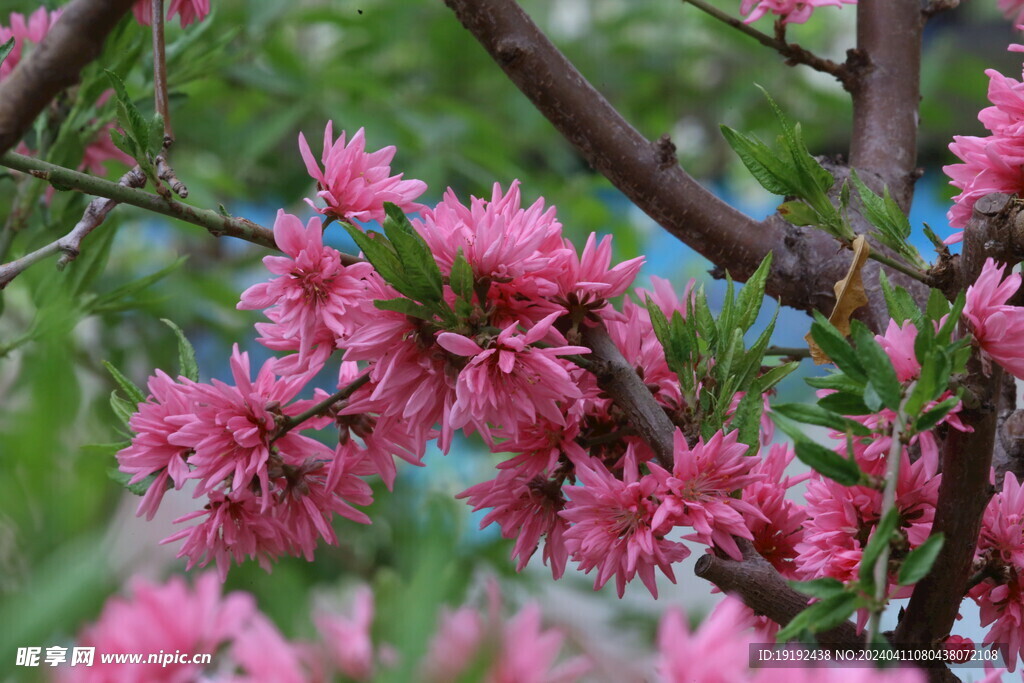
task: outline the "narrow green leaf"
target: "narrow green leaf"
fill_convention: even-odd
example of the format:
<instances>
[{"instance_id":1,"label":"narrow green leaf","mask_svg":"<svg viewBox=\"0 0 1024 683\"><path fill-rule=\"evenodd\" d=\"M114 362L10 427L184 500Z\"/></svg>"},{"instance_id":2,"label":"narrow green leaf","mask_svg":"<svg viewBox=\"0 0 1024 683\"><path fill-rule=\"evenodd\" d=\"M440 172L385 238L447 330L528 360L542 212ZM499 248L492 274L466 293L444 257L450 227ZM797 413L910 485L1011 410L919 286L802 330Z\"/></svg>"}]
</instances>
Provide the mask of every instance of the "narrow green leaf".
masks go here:
<instances>
[{"instance_id":1,"label":"narrow green leaf","mask_svg":"<svg viewBox=\"0 0 1024 683\"><path fill-rule=\"evenodd\" d=\"M925 313L929 320L934 321L938 321L944 316L948 314L950 309L950 304L944 295L939 289L930 289Z\"/></svg>"},{"instance_id":2,"label":"narrow green leaf","mask_svg":"<svg viewBox=\"0 0 1024 683\"><path fill-rule=\"evenodd\" d=\"M915 431L920 432L924 432L931 429L952 410L961 402L959 396L951 396L938 404L918 417L914 424Z\"/></svg>"},{"instance_id":3,"label":"narrow green leaf","mask_svg":"<svg viewBox=\"0 0 1024 683\"><path fill-rule=\"evenodd\" d=\"M139 496L145 495L156 479L158 475L153 474L133 484L129 483L134 475L129 473L122 472L117 467L109 467L107 471L109 478L119 484L133 494Z\"/></svg>"},{"instance_id":4,"label":"narrow green leaf","mask_svg":"<svg viewBox=\"0 0 1024 683\"><path fill-rule=\"evenodd\" d=\"M842 416L818 405L793 403L784 403L772 405L772 411L798 422L826 427L841 432L847 431L860 436L869 436L872 431L860 423Z\"/></svg>"},{"instance_id":5,"label":"narrow green leaf","mask_svg":"<svg viewBox=\"0 0 1024 683\"><path fill-rule=\"evenodd\" d=\"M822 475L830 478L845 486L851 486L857 484L861 478L860 469L854 461L845 458L835 452L809 439L794 422L779 413L773 412L771 416L776 425L794 441L794 446L797 457L803 462Z\"/></svg>"},{"instance_id":6,"label":"narrow green leaf","mask_svg":"<svg viewBox=\"0 0 1024 683\"><path fill-rule=\"evenodd\" d=\"M860 395L863 391L864 387L864 383L859 383L844 373L834 373L821 377L806 378L805 382L812 387L823 389L832 389Z\"/></svg>"},{"instance_id":7,"label":"narrow green leaf","mask_svg":"<svg viewBox=\"0 0 1024 683\"><path fill-rule=\"evenodd\" d=\"M845 591L845 585L840 581L834 578L827 577L805 581L788 581L789 585L796 590L804 594L821 599L826 599Z\"/></svg>"},{"instance_id":8,"label":"narrow green leaf","mask_svg":"<svg viewBox=\"0 0 1024 683\"><path fill-rule=\"evenodd\" d=\"M149 155L154 158L162 152L164 139L165 125L163 117L160 113L156 113L150 123L146 140L146 148Z\"/></svg>"},{"instance_id":9,"label":"narrow green leaf","mask_svg":"<svg viewBox=\"0 0 1024 683\"><path fill-rule=\"evenodd\" d=\"M434 315L430 309L418 303L406 298L395 298L397 299L379 300L374 301L374 306L379 309L383 310L392 311L429 321L434 319Z\"/></svg>"},{"instance_id":10,"label":"narrow green leaf","mask_svg":"<svg viewBox=\"0 0 1024 683\"><path fill-rule=\"evenodd\" d=\"M89 310L94 311L101 307L105 308L118 301L132 296L141 292L167 276L187 261L188 255L180 257L170 264L153 273L127 283L98 296L89 306Z\"/></svg>"},{"instance_id":11,"label":"narrow green leaf","mask_svg":"<svg viewBox=\"0 0 1024 683\"><path fill-rule=\"evenodd\" d=\"M127 137L115 128L111 128L110 133L111 139L114 145L121 151L134 159L139 156L139 152L133 140Z\"/></svg>"},{"instance_id":12,"label":"narrow green leaf","mask_svg":"<svg viewBox=\"0 0 1024 683\"><path fill-rule=\"evenodd\" d=\"M796 194L794 186L786 179L796 171L761 141L737 131L725 125L721 125L720 129L727 142L751 174L765 189L773 194L785 196Z\"/></svg>"},{"instance_id":13,"label":"narrow green leaf","mask_svg":"<svg viewBox=\"0 0 1024 683\"><path fill-rule=\"evenodd\" d=\"M868 390L863 388L858 393L843 391L838 391L823 397L819 399L818 404L823 407L834 412L844 415L866 415L877 411L868 407L864 399L863 395Z\"/></svg>"},{"instance_id":14,"label":"narrow green leaf","mask_svg":"<svg viewBox=\"0 0 1024 683\"><path fill-rule=\"evenodd\" d=\"M810 333L812 338L837 366L856 381L867 382L867 374L856 353L846 338L818 311L814 311L815 322L811 324Z\"/></svg>"},{"instance_id":15,"label":"narrow green leaf","mask_svg":"<svg viewBox=\"0 0 1024 683\"><path fill-rule=\"evenodd\" d=\"M801 200L793 200L779 205L777 211L785 220L794 225L799 226L807 226L816 225L822 221L817 213L811 207Z\"/></svg>"},{"instance_id":16,"label":"narrow green leaf","mask_svg":"<svg viewBox=\"0 0 1024 683\"><path fill-rule=\"evenodd\" d=\"M899 410L902 397L902 388L888 355L876 340L870 330L858 320L853 320L851 324L851 336L856 344L856 353L868 377L869 387L875 390L885 406L895 411ZM870 407L871 403L867 401L867 392L865 392L865 401Z\"/></svg>"},{"instance_id":17,"label":"narrow green leaf","mask_svg":"<svg viewBox=\"0 0 1024 683\"><path fill-rule=\"evenodd\" d=\"M944 536L941 532L930 536L925 542L907 554L900 568L898 576L898 583L905 586L915 584L926 576L931 569L944 543Z\"/></svg>"},{"instance_id":18,"label":"narrow green leaf","mask_svg":"<svg viewBox=\"0 0 1024 683\"><path fill-rule=\"evenodd\" d=\"M913 298L905 288L892 286L884 271L880 269L880 280L882 289L891 318L899 324L909 321L920 329L924 317Z\"/></svg>"},{"instance_id":19,"label":"narrow green leaf","mask_svg":"<svg viewBox=\"0 0 1024 683\"><path fill-rule=\"evenodd\" d=\"M13 49L15 44L15 39L12 37L0 46L0 65L2 65L4 61Z\"/></svg>"},{"instance_id":20,"label":"narrow green leaf","mask_svg":"<svg viewBox=\"0 0 1024 683\"><path fill-rule=\"evenodd\" d=\"M739 294L737 303L739 311L738 327L745 333L754 324L761 310L765 297L764 293L766 282L771 270L772 254L770 251L752 275L748 279Z\"/></svg>"},{"instance_id":21,"label":"narrow green leaf","mask_svg":"<svg viewBox=\"0 0 1024 683\"><path fill-rule=\"evenodd\" d=\"M407 295L408 286L404 279L402 265L394 248L384 235L371 231L365 232L347 223L342 223L343 226L369 261L385 281L402 293Z\"/></svg>"},{"instance_id":22,"label":"narrow green leaf","mask_svg":"<svg viewBox=\"0 0 1024 683\"><path fill-rule=\"evenodd\" d=\"M757 379L758 392L762 394L773 388L779 382L798 368L800 364L798 361L793 361L773 367Z\"/></svg>"},{"instance_id":23,"label":"narrow green leaf","mask_svg":"<svg viewBox=\"0 0 1024 683\"><path fill-rule=\"evenodd\" d=\"M137 411L137 406L133 405L119 395L115 389L110 396L110 405L115 414L118 418L126 427L130 427L129 422L130 418Z\"/></svg>"},{"instance_id":24,"label":"narrow green leaf","mask_svg":"<svg viewBox=\"0 0 1024 683\"><path fill-rule=\"evenodd\" d=\"M738 441L749 446L748 455L756 455L760 436L760 426L764 402L761 394L752 391L746 393L741 399L730 421L730 426L738 432Z\"/></svg>"},{"instance_id":25,"label":"narrow green leaf","mask_svg":"<svg viewBox=\"0 0 1024 683\"><path fill-rule=\"evenodd\" d=\"M474 274L460 247L453 262L449 279L451 288L456 295L461 297L468 302L472 302L474 291Z\"/></svg>"},{"instance_id":26,"label":"narrow green leaf","mask_svg":"<svg viewBox=\"0 0 1024 683\"><path fill-rule=\"evenodd\" d=\"M936 339L939 344L948 344L959 321L966 302L965 295L965 290L961 290L953 303L946 319L936 335Z\"/></svg>"},{"instance_id":27,"label":"narrow green leaf","mask_svg":"<svg viewBox=\"0 0 1024 683\"><path fill-rule=\"evenodd\" d=\"M116 453L130 446L131 441L120 441L120 442L101 444L86 444L80 447L80 452L84 455L91 457L114 457Z\"/></svg>"},{"instance_id":28,"label":"narrow green leaf","mask_svg":"<svg viewBox=\"0 0 1024 683\"><path fill-rule=\"evenodd\" d=\"M146 397L144 393L141 389L125 376L113 365L104 359L102 362L117 384L124 392L130 402L136 406L146 401Z\"/></svg>"},{"instance_id":29,"label":"narrow green leaf","mask_svg":"<svg viewBox=\"0 0 1024 683\"><path fill-rule=\"evenodd\" d=\"M179 371L181 375L193 381L199 381L199 371L194 348L180 328L172 321L168 319L162 319L160 320L173 330L178 340L179 360Z\"/></svg>"},{"instance_id":30,"label":"narrow green leaf","mask_svg":"<svg viewBox=\"0 0 1024 683\"><path fill-rule=\"evenodd\" d=\"M149 124L140 113L134 102L128 94L125 84L113 71L104 70L114 88L118 102L119 122L121 127L127 135L133 139L137 149L141 152L146 151L149 134ZM137 161L144 160L136 156Z\"/></svg>"},{"instance_id":31,"label":"narrow green leaf","mask_svg":"<svg viewBox=\"0 0 1024 683\"><path fill-rule=\"evenodd\" d=\"M837 627L849 618L857 608L858 604L857 595L851 592L841 592L815 603L798 614L783 628L779 631L776 638L778 642L785 642L797 637L806 631L817 633Z\"/></svg>"},{"instance_id":32,"label":"narrow green leaf","mask_svg":"<svg viewBox=\"0 0 1024 683\"><path fill-rule=\"evenodd\" d=\"M874 571L881 553L892 541L899 519L899 514L897 508L891 508L879 522L876 527L863 551L859 573L860 581L863 586L874 586Z\"/></svg>"},{"instance_id":33,"label":"narrow green leaf","mask_svg":"<svg viewBox=\"0 0 1024 683\"><path fill-rule=\"evenodd\" d=\"M415 230L402 210L391 202L385 202L384 207L388 217L382 226L400 260L405 280L412 291L406 295L425 303L441 301L443 297L443 286L442 275L429 247L420 235Z\"/></svg>"}]
</instances>

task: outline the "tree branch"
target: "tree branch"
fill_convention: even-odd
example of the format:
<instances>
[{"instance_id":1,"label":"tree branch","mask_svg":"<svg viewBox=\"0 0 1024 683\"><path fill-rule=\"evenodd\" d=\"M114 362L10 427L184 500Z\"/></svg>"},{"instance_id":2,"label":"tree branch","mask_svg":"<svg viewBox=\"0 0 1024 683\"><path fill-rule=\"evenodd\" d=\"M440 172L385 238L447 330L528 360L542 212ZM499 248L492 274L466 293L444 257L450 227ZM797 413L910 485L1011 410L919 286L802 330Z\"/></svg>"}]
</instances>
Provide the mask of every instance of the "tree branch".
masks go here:
<instances>
[{"instance_id":1,"label":"tree branch","mask_svg":"<svg viewBox=\"0 0 1024 683\"><path fill-rule=\"evenodd\" d=\"M833 284L843 277L847 266L834 240L818 230L796 228L776 217L757 222L722 202L693 179L678 164L672 144L666 136L653 143L635 130L553 45L513 0L444 0L508 76L588 162L661 226L741 281L745 281L769 251L774 253L773 269L765 290L784 304L803 310L830 310L834 300Z\"/></svg>"},{"instance_id":2,"label":"tree branch","mask_svg":"<svg viewBox=\"0 0 1024 683\"><path fill-rule=\"evenodd\" d=\"M873 177L889 188L893 197L905 211L909 210L915 180L922 27L924 22L919 0L862 0L857 7L857 56L864 61L852 82L853 122L850 162L868 181Z\"/></svg>"},{"instance_id":3,"label":"tree branch","mask_svg":"<svg viewBox=\"0 0 1024 683\"><path fill-rule=\"evenodd\" d=\"M739 19L702 0L681 0L706 13L712 17L753 38L763 45L776 51L785 58L787 65L803 64L815 70L832 75L848 90L851 88L854 75L847 66L818 56L797 44L790 43L768 35L756 29Z\"/></svg>"},{"instance_id":4,"label":"tree branch","mask_svg":"<svg viewBox=\"0 0 1024 683\"><path fill-rule=\"evenodd\" d=\"M41 43L14 70L0 85L0 155L12 148L30 128L35 118L61 90L77 82L82 69L99 55L107 35L132 5L135 0L75 0L65 8L61 17L49 31Z\"/></svg>"},{"instance_id":5,"label":"tree branch","mask_svg":"<svg viewBox=\"0 0 1024 683\"><path fill-rule=\"evenodd\" d=\"M0 165L20 171L50 183L59 189L72 189L135 206L189 223L203 227L214 236L230 236L272 249L278 249L271 230L244 218L223 215L217 212L188 205L143 190L125 186L30 157L11 152L0 156ZM357 257L342 253L342 262L347 265L362 261Z\"/></svg>"},{"instance_id":6,"label":"tree branch","mask_svg":"<svg viewBox=\"0 0 1024 683\"><path fill-rule=\"evenodd\" d=\"M51 243L14 261L0 265L0 289L4 288L16 277L33 264L55 253L62 253L56 268L62 269L70 262L76 259L80 253L82 241L105 221L106 217L119 202L108 198L95 198L87 207L81 219L66 235ZM118 184L125 187L136 188L143 187L147 180L145 173L136 166L121 177Z\"/></svg>"},{"instance_id":7,"label":"tree branch","mask_svg":"<svg viewBox=\"0 0 1024 683\"><path fill-rule=\"evenodd\" d=\"M1004 376L1002 369L993 362L989 371L983 366L979 352L975 349L968 364L965 384L976 399L976 404L957 413L962 423L973 431L966 433L950 429L942 446L941 457L942 475L932 532L944 534L946 540L929 574L916 585L905 613L896 631L896 639L900 642L924 646L935 646L950 633L967 587L983 513L991 494L989 478L996 438L997 414ZM1006 234L1015 209L1013 202L992 200L976 203L972 221L965 231L964 249L959 264L959 283L963 289L977 279L986 258L991 257L1006 262L1010 243L998 237Z\"/></svg>"}]
</instances>

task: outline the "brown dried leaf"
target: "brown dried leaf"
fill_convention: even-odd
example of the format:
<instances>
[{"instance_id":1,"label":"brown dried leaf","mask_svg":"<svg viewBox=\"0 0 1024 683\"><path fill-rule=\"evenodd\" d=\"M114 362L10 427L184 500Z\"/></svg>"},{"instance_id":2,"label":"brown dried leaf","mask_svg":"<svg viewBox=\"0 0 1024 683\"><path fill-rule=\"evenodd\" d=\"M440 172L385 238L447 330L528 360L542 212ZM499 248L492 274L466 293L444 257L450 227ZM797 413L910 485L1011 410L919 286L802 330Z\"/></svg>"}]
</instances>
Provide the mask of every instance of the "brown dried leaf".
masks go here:
<instances>
[{"instance_id":1,"label":"brown dried leaf","mask_svg":"<svg viewBox=\"0 0 1024 683\"><path fill-rule=\"evenodd\" d=\"M853 242L854 257L845 277L835 284L836 303L828 320L845 336L850 335L850 319L855 310L868 303L868 298L863 284L861 272L870 254L869 244L863 235L858 235ZM809 334L805 336L814 363L819 365L831 362L830 358L822 351Z\"/></svg>"}]
</instances>

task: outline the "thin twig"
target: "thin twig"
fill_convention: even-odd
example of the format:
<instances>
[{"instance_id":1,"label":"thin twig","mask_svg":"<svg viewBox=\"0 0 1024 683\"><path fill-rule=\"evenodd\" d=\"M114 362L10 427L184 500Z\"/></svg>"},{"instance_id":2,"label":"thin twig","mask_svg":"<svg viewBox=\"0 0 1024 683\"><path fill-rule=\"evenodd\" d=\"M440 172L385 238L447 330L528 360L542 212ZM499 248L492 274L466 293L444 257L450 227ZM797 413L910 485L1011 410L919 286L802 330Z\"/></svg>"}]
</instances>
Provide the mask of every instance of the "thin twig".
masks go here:
<instances>
[{"instance_id":1,"label":"thin twig","mask_svg":"<svg viewBox=\"0 0 1024 683\"><path fill-rule=\"evenodd\" d=\"M802 47L779 38L770 36L702 0L681 0L685 4L690 4L712 17L753 38L762 44L776 51L785 58L788 65L803 64L815 70L830 74L842 83L845 89L850 90L854 74L846 64L840 64L828 59L820 57Z\"/></svg>"},{"instance_id":2,"label":"thin twig","mask_svg":"<svg viewBox=\"0 0 1024 683\"><path fill-rule=\"evenodd\" d=\"M273 438L272 443L297 426L314 417L324 414L335 404L348 398L357 390L368 382L370 378L368 370L343 388L300 414L286 418Z\"/></svg>"},{"instance_id":3,"label":"thin twig","mask_svg":"<svg viewBox=\"0 0 1024 683\"><path fill-rule=\"evenodd\" d=\"M151 0L152 22L154 104L157 112L162 117L164 128L163 151L154 159L158 178L166 182L172 191L183 199L188 197L188 189L177 176L168 159L168 151L175 141L169 109L165 40L164 0Z\"/></svg>"},{"instance_id":4,"label":"thin twig","mask_svg":"<svg viewBox=\"0 0 1024 683\"><path fill-rule=\"evenodd\" d=\"M934 281L928 274L910 266L904 264L877 251L872 250L869 254L869 258L889 267L929 286L933 286Z\"/></svg>"},{"instance_id":5,"label":"thin twig","mask_svg":"<svg viewBox=\"0 0 1024 683\"><path fill-rule=\"evenodd\" d=\"M248 219L226 215L164 198L151 192L126 186L12 152L0 156L0 165L17 170L46 181L59 188L69 188L96 196L108 198L203 227L214 236L230 236L272 249L278 249L271 230ZM361 262L360 258L342 253L342 262L346 265Z\"/></svg>"},{"instance_id":6,"label":"thin twig","mask_svg":"<svg viewBox=\"0 0 1024 683\"><path fill-rule=\"evenodd\" d=\"M77 224L64 236L20 258L0 266L0 289L4 288L14 279L32 265L56 253L62 254L57 264L58 270L62 270L66 265L77 258L80 253L82 241L94 230L102 224L109 212L119 203L112 199L100 197L90 202ZM144 186L146 182L146 176L137 165L121 177L118 184L130 188L136 188Z\"/></svg>"}]
</instances>

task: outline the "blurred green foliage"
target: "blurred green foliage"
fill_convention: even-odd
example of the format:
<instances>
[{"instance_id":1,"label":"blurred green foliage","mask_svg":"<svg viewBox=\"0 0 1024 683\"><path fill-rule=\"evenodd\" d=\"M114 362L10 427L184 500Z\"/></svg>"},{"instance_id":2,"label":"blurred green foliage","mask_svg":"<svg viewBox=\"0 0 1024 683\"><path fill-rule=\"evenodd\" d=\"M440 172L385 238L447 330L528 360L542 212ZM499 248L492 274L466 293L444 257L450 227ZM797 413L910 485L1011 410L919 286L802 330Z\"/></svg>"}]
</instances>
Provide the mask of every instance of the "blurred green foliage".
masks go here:
<instances>
[{"instance_id":1,"label":"blurred green foliage","mask_svg":"<svg viewBox=\"0 0 1024 683\"><path fill-rule=\"evenodd\" d=\"M183 31L173 21L168 34L175 167L192 192L189 201L204 207L224 206L268 225L277 206L308 214L300 200L313 190L296 148L300 129L318 151L327 119L350 132L365 125L370 148L398 145L394 169L428 182L433 200L449 185L462 195L490 193L490 183L522 179L524 196L556 203L568 234L577 238L593 230L615 233L617 259L641 254L645 237L618 193L592 172L507 80L441 2L397 0L299 0L292 2L215 0L212 19ZM254 313L234 310L241 290L261 276L259 247L213 239L200 229L122 207L85 244L83 255L62 273L44 261L1 292L0 338L0 680L17 644L49 645L69 638L156 545L157 537L125 530L136 501L106 477L110 459L82 446L121 440L107 399L115 385L100 363L108 359L141 386L153 368L176 369L178 345L161 318L177 321L196 344L203 378L224 375L231 342L252 346ZM720 122L771 140L773 117L753 82L761 84L802 123L807 145L816 154L841 154L848 147L849 97L828 76L787 67L758 44L681 3L626 0L523 0L523 5L614 105L649 139L671 133L683 165L700 178L731 181L740 193L757 191L717 131ZM320 547L316 563L284 559L269 576L250 563L231 572L228 587L250 590L287 635L310 635L309 606L315 591L365 580L377 586L385 638L411 652L422 651L440 601L457 602L482 566L511 577L510 546L495 535L466 534L468 510L450 496L487 476L491 457L462 458L473 462L441 465L445 478L400 475L395 493L379 490L370 528L339 522L340 547ZM931 166L950 161L944 148L953 133L979 133L975 115L984 101L986 65L1014 73L1018 59L1000 52L1012 32L991 8L971 3L930 26L924 61L921 160ZM108 86L100 67L117 70L145 115L152 113L148 32L127 18L112 37L101 60L84 74L79 101L65 95L43 118L29 139L50 161L73 165L92 126L113 116L112 105L92 106ZM59 191L47 206L41 184L0 173L0 216L23 223L1 261L27 252L63 234L80 217L87 198ZM808 25L791 28L790 39L836 60L853 44L854 8L821 10ZM7 0L4 10L29 12L39 3Z\"/></svg>"}]
</instances>

